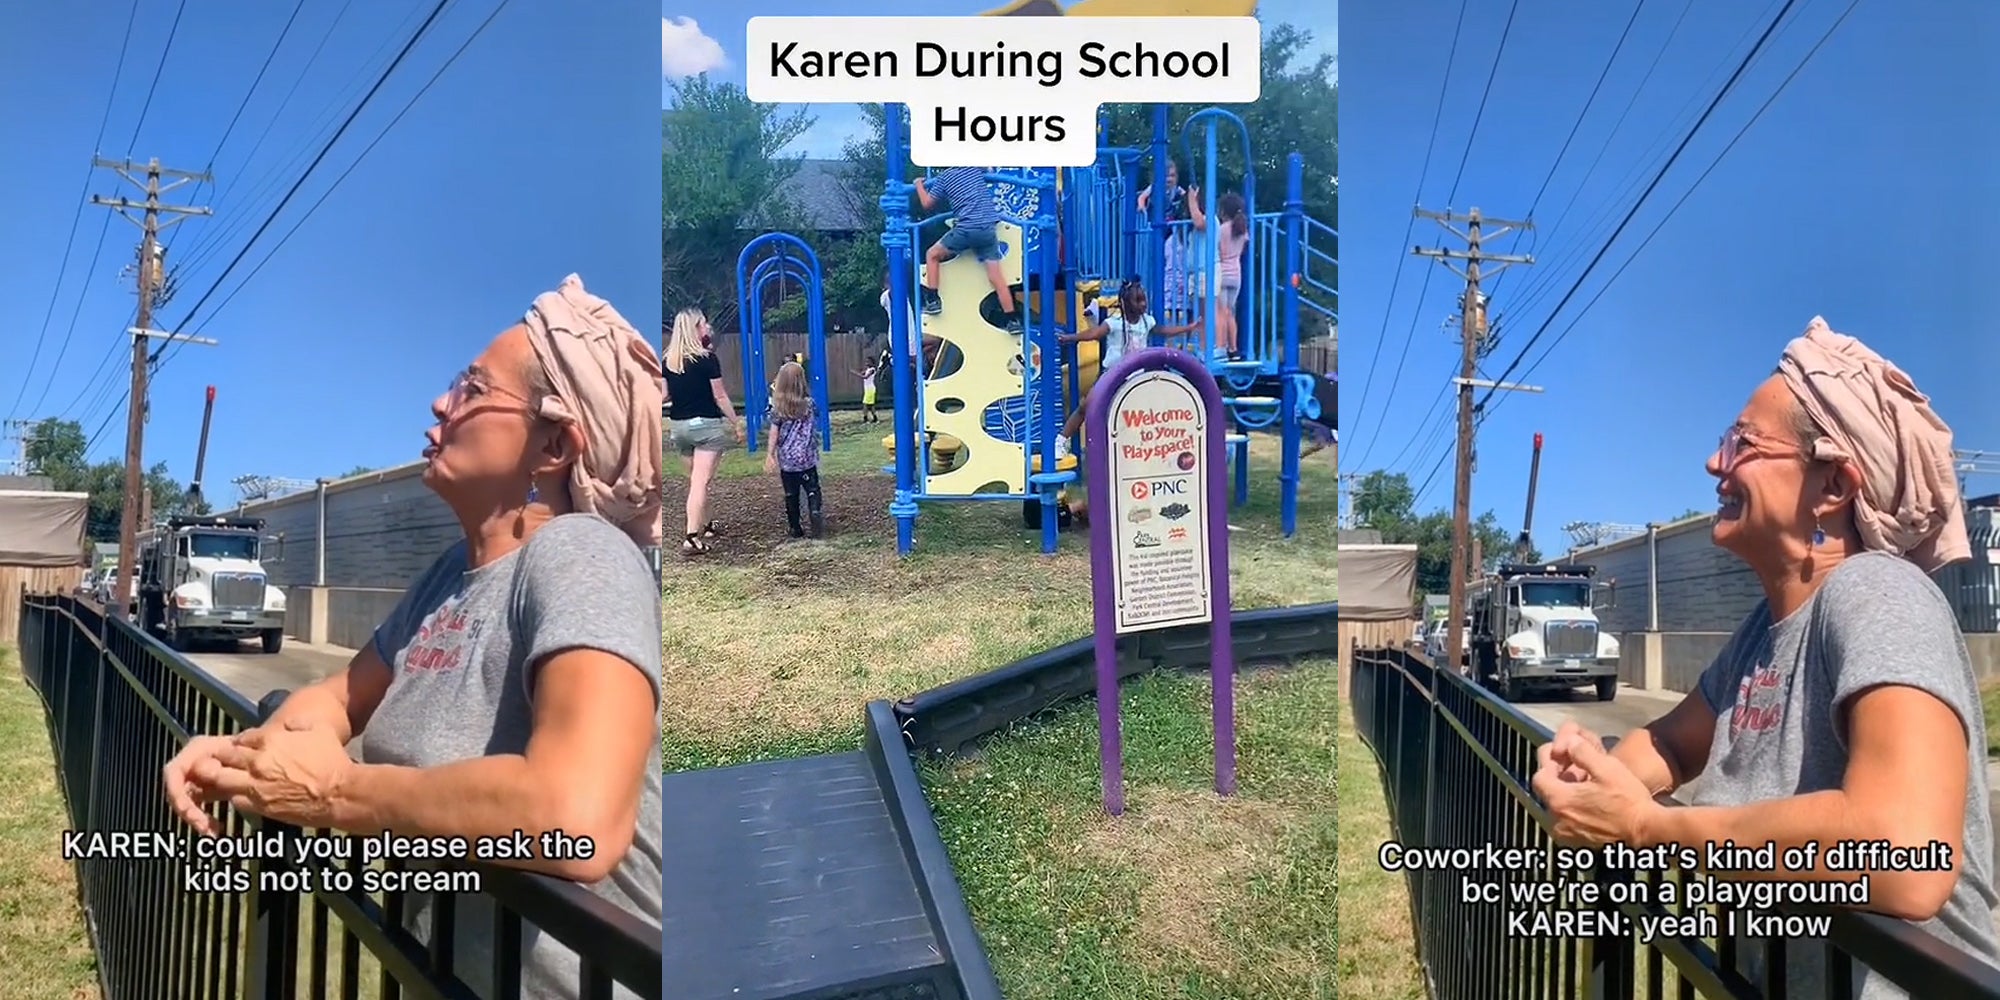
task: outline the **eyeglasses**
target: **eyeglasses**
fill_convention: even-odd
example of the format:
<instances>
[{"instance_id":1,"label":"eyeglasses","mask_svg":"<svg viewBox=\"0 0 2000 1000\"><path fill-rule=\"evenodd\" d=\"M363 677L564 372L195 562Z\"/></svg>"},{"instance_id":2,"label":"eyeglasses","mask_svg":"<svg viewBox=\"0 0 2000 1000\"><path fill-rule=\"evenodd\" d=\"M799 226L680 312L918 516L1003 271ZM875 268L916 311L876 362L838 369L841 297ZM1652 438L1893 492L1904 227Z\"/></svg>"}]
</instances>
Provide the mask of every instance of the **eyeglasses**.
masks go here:
<instances>
[{"instance_id":1,"label":"eyeglasses","mask_svg":"<svg viewBox=\"0 0 2000 1000\"><path fill-rule=\"evenodd\" d=\"M483 372L474 366L459 372L451 381L446 393L445 414L447 420L457 420L467 416L473 407L480 406L480 401L496 397L515 401L518 405L501 404L496 406L489 402L484 405L484 409L500 409L531 415L535 412L529 400L521 395L490 385Z\"/></svg>"},{"instance_id":2,"label":"eyeglasses","mask_svg":"<svg viewBox=\"0 0 2000 1000\"><path fill-rule=\"evenodd\" d=\"M1738 427L1731 427L1721 436L1718 447L1718 458L1721 469L1726 472L1735 468L1741 461L1756 457L1772 458L1803 457L1805 453L1801 449L1772 446L1747 433Z\"/></svg>"}]
</instances>

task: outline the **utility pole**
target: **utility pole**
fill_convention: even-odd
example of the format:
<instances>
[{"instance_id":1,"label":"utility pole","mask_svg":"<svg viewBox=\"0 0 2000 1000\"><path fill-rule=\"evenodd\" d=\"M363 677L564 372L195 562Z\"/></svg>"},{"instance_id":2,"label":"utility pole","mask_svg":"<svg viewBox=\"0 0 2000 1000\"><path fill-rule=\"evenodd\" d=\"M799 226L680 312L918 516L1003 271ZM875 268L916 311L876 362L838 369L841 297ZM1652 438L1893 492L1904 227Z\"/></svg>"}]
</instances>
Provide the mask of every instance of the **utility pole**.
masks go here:
<instances>
[{"instance_id":1,"label":"utility pole","mask_svg":"<svg viewBox=\"0 0 2000 1000\"><path fill-rule=\"evenodd\" d=\"M1489 254L1483 250L1483 241L1503 235L1512 230L1533 228L1529 222L1485 218L1476 206L1466 216L1415 209L1415 216L1432 220L1465 243L1466 250L1414 247L1412 253L1434 259L1466 280L1460 316L1462 355L1460 376L1454 380L1458 386L1458 421L1452 555L1447 630L1447 656L1457 658L1466 652L1464 625L1470 557L1470 495L1472 466L1474 459L1473 425L1474 411L1472 393L1477 381L1477 365L1487 333L1486 298L1479 289L1482 279L1498 273L1511 264L1534 264L1530 256ZM1451 264L1454 259L1466 263L1463 271ZM1484 264L1497 265L1489 272L1481 271ZM1452 666L1464 672L1466 667L1454 662ZM1457 221L1466 224L1463 230L1456 228ZM1496 227L1492 232L1483 231L1486 226Z\"/></svg>"},{"instance_id":2,"label":"utility pole","mask_svg":"<svg viewBox=\"0 0 2000 1000\"><path fill-rule=\"evenodd\" d=\"M91 203L114 210L142 229L137 274L138 304L136 325L128 331L132 337L132 366L117 578L121 587L131 587L136 559L136 539L146 504L143 462L143 439L149 371L148 346L150 339L184 339L152 330L152 315L165 287L164 249L159 242L160 233L191 216L212 215L209 208L163 204L159 196L190 182L212 182L210 174L164 169L155 157L142 167L128 160L121 161L95 157L94 166L111 170L145 192L145 201L135 202L123 197L91 196ZM110 611L122 616L129 610L121 604ZM144 213L134 218L134 209Z\"/></svg>"}]
</instances>

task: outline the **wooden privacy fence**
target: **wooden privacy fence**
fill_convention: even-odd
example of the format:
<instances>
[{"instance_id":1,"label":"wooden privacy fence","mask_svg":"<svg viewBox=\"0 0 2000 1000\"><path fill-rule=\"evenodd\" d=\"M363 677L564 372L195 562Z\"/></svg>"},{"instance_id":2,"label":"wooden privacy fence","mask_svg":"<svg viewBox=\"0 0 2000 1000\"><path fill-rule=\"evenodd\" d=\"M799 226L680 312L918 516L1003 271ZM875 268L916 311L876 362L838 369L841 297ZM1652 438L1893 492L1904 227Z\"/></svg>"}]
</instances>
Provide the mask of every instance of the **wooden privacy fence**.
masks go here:
<instances>
[{"instance_id":1,"label":"wooden privacy fence","mask_svg":"<svg viewBox=\"0 0 2000 1000\"><path fill-rule=\"evenodd\" d=\"M827 358L829 362L829 399L833 406L858 405L862 394L862 382L854 373L863 369L864 351L879 352L887 346L886 334L874 331L859 335L844 331L827 335ZM714 338L713 350L723 369L724 383L739 406L743 398L743 342L740 333L717 333ZM764 334L764 354L767 372L774 377L779 364L790 355L808 353L808 335L804 333L782 332ZM1313 372L1332 372L1335 367L1335 340L1327 339L1300 345L1301 368ZM877 381L881 399L887 399L893 392L892 380L886 373Z\"/></svg>"}]
</instances>

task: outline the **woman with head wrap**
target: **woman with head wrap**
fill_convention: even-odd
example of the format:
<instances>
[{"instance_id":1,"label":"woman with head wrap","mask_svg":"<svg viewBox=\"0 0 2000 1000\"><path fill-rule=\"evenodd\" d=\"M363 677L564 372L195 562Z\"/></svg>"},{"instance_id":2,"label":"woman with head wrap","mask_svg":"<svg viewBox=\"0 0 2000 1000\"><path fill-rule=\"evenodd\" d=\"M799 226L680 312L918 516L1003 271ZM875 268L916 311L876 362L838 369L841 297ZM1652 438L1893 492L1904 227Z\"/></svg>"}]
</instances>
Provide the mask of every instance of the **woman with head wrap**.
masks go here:
<instances>
[{"instance_id":1,"label":"woman with head wrap","mask_svg":"<svg viewBox=\"0 0 2000 1000\"><path fill-rule=\"evenodd\" d=\"M421 575L344 671L292 694L266 723L235 738L197 737L167 766L163 780L171 807L203 833L217 827L205 806L219 802L301 827L425 837L500 838L558 831L594 844L588 855L494 860L575 881L612 903L657 924L661 918L659 685L660 669L659 592L644 546L659 544L661 370L656 352L607 302L586 292L574 274L492 342L431 406L437 423L426 433L424 482L454 511L466 534ZM576 996L578 958L554 940L528 928L522 947L524 997ZM455 969L469 982L490 972L492 921L474 911L486 898L466 895L458 900ZM427 922L427 899L412 900L416 925ZM359 735L360 763L344 748Z\"/></svg>"},{"instance_id":2,"label":"woman with head wrap","mask_svg":"<svg viewBox=\"0 0 2000 1000\"><path fill-rule=\"evenodd\" d=\"M1959 947L2000 965L1994 928L1993 849L1980 692L1952 608L1928 574L1969 554L1952 457L1951 433L1907 375L1870 349L1815 318L1724 434L1706 469L1718 482L1713 541L1748 564L1766 594L1679 706L1606 751L1598 737L1568 722L1544 748L1533 786L1550 808L1558 839L1583 844L1776 846L1815 859L1802 870L1717 873L1725 878L1802 883L1852 882L1868 868L1865 895L1843 901L1912 922ZM1822 950L1804 947L1787 956L1788 996L1829 996ZM1844 843L1885 844L1917 862L1889 855L1839 857L1833 848ZM1895 985L1870 972L1856 977L1859 997L1901 996ZM1698 779L1688 807L1677 809L1654 800ZM1923 863L1931 844L1949 845L1950 866Z\"/></svg>"}]
</instances>

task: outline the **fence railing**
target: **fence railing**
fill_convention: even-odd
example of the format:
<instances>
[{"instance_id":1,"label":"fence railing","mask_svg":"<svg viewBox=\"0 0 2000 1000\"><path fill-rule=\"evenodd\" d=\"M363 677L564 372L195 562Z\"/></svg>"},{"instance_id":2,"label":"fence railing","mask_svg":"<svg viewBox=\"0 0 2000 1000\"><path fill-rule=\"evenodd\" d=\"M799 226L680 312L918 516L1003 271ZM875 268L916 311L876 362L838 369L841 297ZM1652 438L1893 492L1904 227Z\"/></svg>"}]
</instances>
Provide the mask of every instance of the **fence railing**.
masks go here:
<instances>
[{"instance_id":1,"label":"fence railing","mask_svg":"<svg viewBox=\"0 0 2000 1000\"><path fill-rule=\"evenodd\" d=\"M522 871L475 865L479 892L365 891L398 863L353 859L316 862L264 857L210 867L188 861L191 833L165 804L159 780L165 764L194 735L230 735L255 725L282 701L282 691L254 705L148 635L73 598L22 594L18 638L24 674L46 706L59 779L74 829L85 832L76 863L81 896L106 1000L177 998L403 997L516 998L522 995L525 952L549 938L578 955L578 980L554 988L581 998L662 996L660 929L574 884ZM309 832L226 809L220 837L231 842L251 836L290 847ZM353 888L337 892L326 886L320 871L347 871ZM477 967L464 967L467 954L480 956Z\"/></svg>"},{"instance_id":2,"label":"fence railing","mask_svg":"<svg viewBox=\"0 0 2000 1000\"><path fill-rule=\"evenodd\" d=\"M1712 905L1661 901L1663 883L1690 884L1676 871L1599 868L1579 877L1596 880L1608 898L1613 883L1644 884L1621 904L1555 904L1550 908L1601 914L1535 937L1510 924L1510 914L1533 908L1506 902L1466 902L1465 883L1472 878L1499 885L1502 900L1511 900L1510 886L1556 878L1550 870L1481 871L1432 869L1406 872L1418 954L1435 1000L1485 1000L1493 997L1684 998L1797 998L1801 980L1825 984L1811 996L1847 998L1864 977L1888 980L1913 997L2000 998L2000 970L1908 923L1870 913L1779 908L1780 915L1829 917L1824 939L1730 933L1729 913ZM1551 848L1550 817L1530 791L1537 747L1551 739L1550 730L1451 671L1437 669L1407 650L1354 648L1350 695L1357 728L1380 764L1394 835L1405 846L1431 848ZM1635 932L1641 915L1695 917L1703 911L1716 915L1717 932L1706 937L1662 935L1644 943Z\"/></svg>"}]
</instances>

